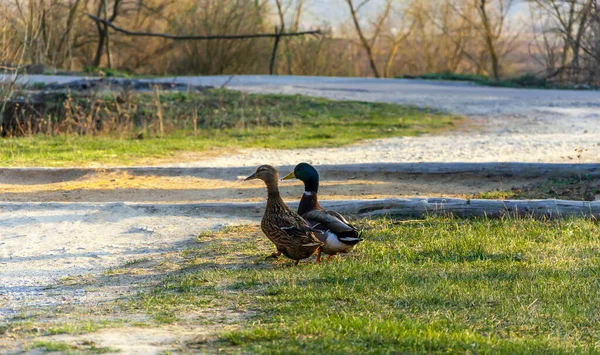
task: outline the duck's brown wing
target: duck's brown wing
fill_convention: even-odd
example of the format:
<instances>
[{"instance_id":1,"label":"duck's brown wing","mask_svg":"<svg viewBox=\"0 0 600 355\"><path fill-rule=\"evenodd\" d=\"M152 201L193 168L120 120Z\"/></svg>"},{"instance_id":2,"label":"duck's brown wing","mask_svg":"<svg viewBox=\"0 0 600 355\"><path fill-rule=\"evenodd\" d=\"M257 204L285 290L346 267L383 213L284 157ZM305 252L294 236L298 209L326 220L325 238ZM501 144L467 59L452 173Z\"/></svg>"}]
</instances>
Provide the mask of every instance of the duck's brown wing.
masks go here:
<instances>
[{"instance_id":1,"label":"duck's brown wing","mask_svg":"<svg viewBox=\"0 0 600 355\"><path fill-rule=\"evenodd\" d=\"M290 211L281 212L275 215L270 215L269 218L264 219L262 223L263 230L267 235L275 244L284 245L297 248L312 247L318 247L322 242L314 236L314 231L305 220L294 212Z\"/></svg>"},{"instance_id":2,"label":"duck's brown wing","mask_svg":"<svg viewBox=\"0 0 600 355\"><path fill-rule=\"evenodd\" d=\"M319 242L313 235L314 230L305 219L296 213L290 210L288 214L282 214L278 215L278 219L277 223L279 227L287 233L290 238L302 240L306 242L302 244L313 242Z\"/></svg>"},{"instance_id":3,"label":"duck's brown wing","mask_svg":"<svg viewBox=\"0 0 600 355\"><path fill-rule=\"evenodd\" d=\"M314 235L321 232L308 227L302 228L296 226L292 226L286 227L280 227L280 229L286 233L289 238L300 240L303 246L317 246L323 243L317 238L317 240L314 239Z\"/></svg>"}]
</instances>

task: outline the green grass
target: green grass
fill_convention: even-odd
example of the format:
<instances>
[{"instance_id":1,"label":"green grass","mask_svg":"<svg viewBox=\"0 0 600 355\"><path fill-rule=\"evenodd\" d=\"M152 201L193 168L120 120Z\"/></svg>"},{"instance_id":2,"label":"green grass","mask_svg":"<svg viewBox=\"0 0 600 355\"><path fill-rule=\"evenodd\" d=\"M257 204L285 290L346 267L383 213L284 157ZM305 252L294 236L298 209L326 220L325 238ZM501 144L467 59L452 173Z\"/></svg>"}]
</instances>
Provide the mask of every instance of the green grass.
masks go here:
<instances>
[{"instance_id":1,"label":"green grass","mask_svg":"<svg viewBox=\"0 0 600 355\"><path fill-rule=\"evenodd\" d=\"M112 124L108 133L94 132L88 135L63 134L56 136L40 135L18 138L0 139L0 166L72 166L93 163L119 165L132 165L148 159L171 158L185 152L205 152L211 150L228 150L253 147L290 149L297 148L341 146L365 139L415 135L439 132L453 128L459 118L428 110L392 104L329 100L302 96L258 95L222 90L211 90L201 93L163 93L157 98L153 93L124 96L106 95L100 99L75 97L69 104L69 114L74 120L80 116L83 122L93 114L93 122L100 121ZM60 121L66 110L60 107L54 113L53 121ZM159 111L164 124L163 135L158 131ZM197 118L196 132L193 126L194 114Z\"/></svg>"},{"instance_id":2,"label":"green grass","mask_svg":"<svg viewBox=\"0 0 600 355\"><path fill-rule=\"evenodd\" d=\"M106 322L99 323L91 321L83 322L82 323L76 322L69 323L55 324L44 329L44 335L70 334L81 334L93 332L105 327L112 325L114 326L114 324ZM119 322L114 322L117 324Z\"/></svg>"},{"instance_id":3,"label":"green grass","mask_svg":"<svg viewBox=\"0 0 600 355\"><path fill-rule=\"evenodd\" d=\"M488 76L471 74L464 74L448 72L444 72L442 73L434 73L419 75L410 78L432 80L463 81L472 82L480 85L498 87L521 88L546 89L578 89L578 87L562 85L550 82L544 78L538 76L534 74L530 73L523 74L519 76L505 78L500 80L496 80Z\"/></svg>"},{"instance_id":4,"label":"green grass","mask_svg":"<svg viewBox=\"0 0 600 355\"><path fill-rule=\"evenodd\" d=\"M158 287L131 302L130 307L144 310L160 323L194 321L194 312L220 308L229 321L240 325L240 329L223 333L217 339L200 345L206 351L280 354L295 353L345 354L350 353L502 353L506 354L555 353L600 353L600 268L600 226L592 221L581 219L547 221L530 219L474 220L436 218L406 223L385 219L358 222L368 227L364 241L353 253L335 261L292 267L290 260L264 261L272 247L255 227L230 228L224 232L201 235L198 248L186 251L187 264L181 273L170 276Z\"/></svg>"},{"instance_id":5,"label":"green grass","mask_svg":"<svg viewBox=\"0 0 600 355\"><path fill-rule=\"evenodd\" d=\"M101 354L118 352L118 350L107 347L97 347L95 343L87 341L80 345L76 346L70 345L65 343L49 341L38 341L33 344L32 348L37 348L49 353L72 354Z\"/></svg>"},{"instance_id":6,"label":"green grass","mask_svg":"<svg viewBox=\"0 0 600 355\"><path fill-rule=\"evenodd\" d=\"M47 352L68 352L74 349L73 348L73 347L65 343L56 342L42 341L38 341L33 344L33 347L42 349L43 350Z\"/></svg>"}]
</instances>

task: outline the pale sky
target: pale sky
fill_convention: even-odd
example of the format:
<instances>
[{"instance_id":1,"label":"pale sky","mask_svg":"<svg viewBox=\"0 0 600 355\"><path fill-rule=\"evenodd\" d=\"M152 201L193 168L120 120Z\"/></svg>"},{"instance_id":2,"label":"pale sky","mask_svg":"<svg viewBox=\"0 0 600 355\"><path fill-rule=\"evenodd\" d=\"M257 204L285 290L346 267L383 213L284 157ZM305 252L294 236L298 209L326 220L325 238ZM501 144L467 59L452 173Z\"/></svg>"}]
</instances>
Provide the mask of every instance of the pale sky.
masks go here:
<instances>
[{"instance_id":1,"label":"pale sky","mask_svg":"<svg viewBox=\"0 0 600 355\"><path fill-rule=\"evenodd\" d=\"M337 25L345 21L349 18L349 11L345 0L307 0L306 5L306 12L305 21L307 25L319 25L324 22L333 25ZM382 5L385 0L370 0L372 1L361 10L361 14L366 14L367 16L376 14L378 10ZM514 6L511 12L514 15L523 15L527 10L527 5L523 2L517 0L519 3ZM355 4L362 2L360 0L354 0Z\"/></svg>"}]
</instances>

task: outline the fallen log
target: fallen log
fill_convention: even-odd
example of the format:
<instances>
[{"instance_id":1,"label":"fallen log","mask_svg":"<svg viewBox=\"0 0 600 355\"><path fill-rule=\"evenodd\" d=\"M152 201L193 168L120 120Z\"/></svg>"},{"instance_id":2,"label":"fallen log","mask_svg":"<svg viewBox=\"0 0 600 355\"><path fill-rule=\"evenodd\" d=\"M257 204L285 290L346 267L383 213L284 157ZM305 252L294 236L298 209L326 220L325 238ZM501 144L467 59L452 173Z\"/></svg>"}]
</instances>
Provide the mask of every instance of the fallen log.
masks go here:
<instances>
[{"instance_id":1,"label":"fallen log","mask_svg":"<svg viewBox=\"0 0 600 355\"><path fill-rule=\"evenodd\" d=\"M575 217L600 218L600 201L576 201L551 199L543 200L491 200L475 199L471 200L452 198L399 198L397 199L350 200L339 200L321 201L321 205L325 208L335 210L343 214L358 217L390 216L400 218L410 218L430 216L454 216L462 218L481 217L497 218L504 217L527 216L538 218L556 218ZM243 211L249 215L262 215L265 203L201 203L188 205L189 212L202 213L222 213L235 212L239 213ZM150 204L126 204L130 207L151 209L156 212L165 208L181 209L185 205L173 204L166 205ZM293 209L297 208L298 202L287 204Z\"/></svg>"},{"instance_id":2,"label":"fallen log","mask_svg":"<svg viewBox=\"0 0 600 355\"><path fill-rule=\"evenodd\" d=\"M543 200L496 200L444 198L393 198L391 199L356 200L337 200L321 201L321 205L327 208L335 210L345 215L356 217L366 217L389 216L399 218L418 218L428 216L454 216L462 218L481 217L495 218L520 216L540 218L555 218L580 217L600 219L600 201L593 202L549 199ZM0 204L0 209L13 210L25 209L29 210L52 209L73 209L95 207L102 210L111 211L122 208L128 208L142 210L149 214L164 215L219 215L242 216L250 218L261 218L266 203L193 203L189 204L131 203L17 203L5 202ZM288 204L293 210L298 207L297 201Z\"/></svg>"},{"instance_id":3,"label":"fallen log","mask_svg":"<svg viewBox=\"0 0 600 355\"><path fill-rule=\"evenodd\" d=\"M355 201L323 201L323 205L343 213L361 217L386 215L405 218L451 215L463 218L480 217L498 218L508 216L525 216L549 218L581 217L600 218L600 201L576 201L551 199L539 200L494 200L474 199L470 200L451 198L410 198L404 199L361 200Z\"/></svg>"}]
</instances>

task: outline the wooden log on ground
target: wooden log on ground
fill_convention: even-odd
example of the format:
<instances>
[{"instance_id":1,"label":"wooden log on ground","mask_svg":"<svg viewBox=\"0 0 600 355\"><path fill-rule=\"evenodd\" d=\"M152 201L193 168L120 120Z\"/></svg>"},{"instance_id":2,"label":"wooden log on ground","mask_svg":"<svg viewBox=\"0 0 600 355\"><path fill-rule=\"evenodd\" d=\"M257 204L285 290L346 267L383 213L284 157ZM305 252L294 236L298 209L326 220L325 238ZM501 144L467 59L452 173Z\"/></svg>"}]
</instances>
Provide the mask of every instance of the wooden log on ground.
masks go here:
<instances>
[{"instance_id":1,"label":"wooden log on ground","mask_svg":"<svg viewBox=\"0 0 600 355\"><path fill-rule=\"evenodd\" d=\"M345 200L320 201L323 206L349 216L362 217L390 216L398 218L418 218L428 216L440 216L451 215L463 218L480 217L498 218L502 217L527 216L538 218L553 218L582 217L600 219L600 201L591 202L548 199L544 200L488 200L476 199L470 200L451 198L406 198L404 199ZM94 207L108 211L126 208L146 210L144 212L160 215L218 215L243 216L250 218L261 218L266 203L203 203L181 204L125 203L8 203L0 203L0 208L10 210L26 209L30 210L41 209L72 209ZM287 204L293 209L297 208L298 202Z\"/></svg>"},{"instance_id":2,"label":"wooden log on ground","mask_svg":"<svg viewBox=\"0 0 600 355\"><path fill-rule=\"evenodd\" d=\"M357 216L378 216L387 215L405 218L410 218L428 216L452 215L463 218L482 217L497 218L507 216L529 216L539 218L554 218L577 217L600 218L600 201L575 201L550 199L542 200L490 200L476 199L470 200L447 198L412 199L392 199L336 202L332 201L324 202L323 205L340 212Z\"/></svg>"}]
</instances>

